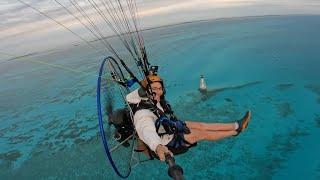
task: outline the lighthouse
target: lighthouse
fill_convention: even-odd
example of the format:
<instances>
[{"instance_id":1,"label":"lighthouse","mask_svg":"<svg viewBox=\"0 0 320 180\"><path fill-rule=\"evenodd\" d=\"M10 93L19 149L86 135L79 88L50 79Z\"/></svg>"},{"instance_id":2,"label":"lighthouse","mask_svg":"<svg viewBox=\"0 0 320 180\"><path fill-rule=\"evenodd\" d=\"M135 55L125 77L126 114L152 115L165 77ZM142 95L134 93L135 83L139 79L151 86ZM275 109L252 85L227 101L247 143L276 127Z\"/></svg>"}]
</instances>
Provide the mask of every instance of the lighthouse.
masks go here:
<instances>
[{"instance_id":1,"label":"lighthouse","mask_svg":"<svg viewBox=\"0 0 320 180\"><path fill-rule=\"evenodd\" d=\"M200 80L199 91L202 92L206 92L207 90L207 88L204 77L203 75L200 75Z\"/></svg>"}]
</instances>

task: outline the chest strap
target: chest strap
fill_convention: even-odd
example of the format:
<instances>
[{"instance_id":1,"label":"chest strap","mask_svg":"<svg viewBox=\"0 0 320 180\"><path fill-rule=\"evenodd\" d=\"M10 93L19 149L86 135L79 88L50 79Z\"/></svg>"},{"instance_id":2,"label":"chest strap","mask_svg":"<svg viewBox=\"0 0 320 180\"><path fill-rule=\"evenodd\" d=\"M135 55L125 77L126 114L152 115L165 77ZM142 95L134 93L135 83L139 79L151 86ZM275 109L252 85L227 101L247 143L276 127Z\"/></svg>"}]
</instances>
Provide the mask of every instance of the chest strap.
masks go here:
<instances>
[{"instance_id":1,"label":"chest strap","mask_svg":"<svg viewBox=\"0 0 320 180\"><path fill-rule=\"evenodd\" d=\"M186 125L184 121L176 119L170 119L165 116L162 116L156 120L155 124L156 130L159 136L162 136L166 134L181 134L181 133L185 134L189 134L190 132L190 130ZM161 125L162 125L165 131L164 133L160 133L159 130Z\"/></svg>"}]
</instances>

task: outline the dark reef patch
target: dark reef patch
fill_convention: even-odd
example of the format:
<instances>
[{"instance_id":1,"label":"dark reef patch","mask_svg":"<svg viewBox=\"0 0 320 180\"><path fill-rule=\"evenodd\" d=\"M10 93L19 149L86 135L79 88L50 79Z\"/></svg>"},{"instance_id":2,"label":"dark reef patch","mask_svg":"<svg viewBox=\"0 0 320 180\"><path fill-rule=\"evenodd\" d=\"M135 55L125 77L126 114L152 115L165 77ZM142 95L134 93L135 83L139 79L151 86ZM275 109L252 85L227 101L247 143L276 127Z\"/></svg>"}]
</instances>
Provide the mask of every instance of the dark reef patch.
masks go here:
<instances>
[{"instance_id":1,"label":"dark reef patch","mask_svg":"<svg viewBox=\"0 0 320 180\"><path fill-rule=\"evenodd\" d=\"M288 89L292 87L293 87L294 84L292 83L288 83L284 84L278 84L276 87L277 90L283 91Z\"/></svg>"},{"instance_id":2,"label":"dark reef patch","mask_svg":"<svg viewBox=\"0 0 320 180\"><path fill-rule=\"evenodd\" d=\"M21 158L22 154L20 151L16 150L13 150L5 153L1 153L0 155L0 159L4 161L11 162L16 161L20 156Z\"/></svg>"},{"instance_id":3,"label":"dark reef patch","mask_svg":"<svg viewBox=\"0 0 320 180\"><path fill-rule=\"evenodd\" d=\"M290 131L288 135L290 136L288 137L295 138L296 138L309 135L309 132L308 134L307 129L302 129L302 127L298 128L299 127L296 127Z\"/></svg>"},{"instance_id":4,"label":"dark reef patch","mask_svg":"<svg viewBox=\"0 0 320 180\"><path fill-rule=\"evenodd\" d=\"M288 161L290 154L291 154L299 148L299 143L297 142L297 138L307 135L307 133L297 127L285 134L275 134L270 142L267 146L266 149L267 149L267 153L261 158L256 159L252 158L251 162L253 166L253 167L257 168L259 173L258 177L254 178L255 179L272 179L272 176L281 169L285 167L285 163Z\"/></svg>"},{"instance_id":5,"label":"dark reef patch","mask_svg":"<svg viewBox=\"0 0 320 180\"><path fill-rule=\"evenodd\" d=\"M25 142L29 140L35 136L31 135L27 135L30 133L27 133L19 135L12 137L8 138L8 139L10 143L8 144L17 144Z\"/></svg>"},{"instance_id":6,"label":"dark reef patch","mask_svg":"<svg viewBox=\"0 0 320 180\"><path fill-rule=\"evenodd\" d=\"M316 114L314 118L314 120L316 124L317 127L320 128L320 114Z\"/></svg>"},{"instance_id":7,"label":"dark reef patch","mask_svg":"<svg viewBox=\"0 0 320 180\"><path fill-rule=\"evenodd\" d=\"M16 128L20 127L16 124L12 124L11 126L0 130L0 134L5 134L9 131L14 131L18 129Z\"/></svg>"},{"instance_id":8,"label":"dark reef patch","mask_svg":"<svg viewBox=\"0 0 320 180\"><path fill-rule=\"evenodd\" d=\"M76 146L66 148L62 151L59 151L53 154L49 153L48 151L38 152L36 156L34 154L27 159L19 168L13 169L0 163L0 175L1 179L52 179L102 179L108 177L108 179L118 179L117 175L112 170L111 166L106 165L106 158L101 148L101 144L99 136L94 138L90 139L87 143Z\"/></svg>"},{"instance_id":9,"label":"dark reef patch","mask_svg":"<svg viewBox=\"0 0 320 180\"><path fill-rule=\"evenodd\" d=\"M232 99L230 98L225 98L225 101L230 102L232 102Z\"/></svg>"},{"instance_id":10,"label":"dark reef patch","mask_svg":"<svg viewBox=\"0 0 320 180\"><path fill-rule=\"evenodd\" d=\"M46 124L42 126L44 128L50 130L52 130L58 127L59 123L59 120L55 119Z\"/></svg>"},{"instance_id":11,"label":"dark reef patch","mask_svg":"<svg viewBox=\"0 0 320 180\"><path fill-rule=\"evenodd\" d=\"M261 81L254 81L256 82L251 82L244 84L236 86L232 86L219 88L213 89L207 89L207 91L202 93L202 100L206 100L214 96L218 93L223 92L229 90L237 90L252 86L256 85L261 83Z\"/></svg>"},{"instance_id":12,"label":"dark reef patch","mask_svg":"<svg viewBox=\"0 0 320 180\"><path fill-rule=\"evenodd\" d=\"M279 113L279 115L283 118L285 118L294 113L294 111L291 106L288 102L284 102L284 103L277 104L277 109Z\"/></svg>"},{"instance_id":13,"label":"dark reef patch","mask_svg":"<svg viewBox=\"0 0 320 180\"><path fill-rule=\"evenodd\" d=\"M320 179L320 164L318 164L316 171L316 178L319 179Z\"/></svg>"},{"instance_id":14,"label":"dark reef patch","mask_svg":"<svg viewBox=\"0 0 320 180\"><path fill-rule=\"evenodd\" d=\"M37 151L33 151L33 155L39 154L46 150L50 151L52 155L57 152L62 151L68 147L75 145L85 144L93 138L91 137L96 137L96 133L91 133L97 131L98 127L98 123L92 124L82 124L83 121L81 120L85 115L79 110L75 115L75 117L69 120L67 124L63 125L58 123L62 120L56 119L42 126L50 131L46 134L44 139L41 140L36 146ZM96 116L86 117L86 120L91 121L95 120Z\"/></svg>"},{"instance_id":15,"label":"dark reef patch","mask_svg":"<svg viewBox=\"0 0 320 180\"><path fill-rule=\"evenodd\" d=\"M317 103L320 104L320 85L307 85L304 87L310 90L317 95Z\"/></svg>"}]
</instances>

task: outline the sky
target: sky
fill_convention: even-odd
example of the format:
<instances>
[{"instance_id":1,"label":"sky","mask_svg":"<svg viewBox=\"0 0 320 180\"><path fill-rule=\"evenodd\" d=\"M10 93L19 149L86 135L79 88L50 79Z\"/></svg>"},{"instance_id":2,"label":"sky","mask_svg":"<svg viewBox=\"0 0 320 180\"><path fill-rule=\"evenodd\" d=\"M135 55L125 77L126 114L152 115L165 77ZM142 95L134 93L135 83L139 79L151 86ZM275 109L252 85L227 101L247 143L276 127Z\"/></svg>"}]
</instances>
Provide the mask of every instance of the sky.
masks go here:
<instances>
[{"instance_id":1,"label":"sky","mask_svg":"<svg viewBox=\"0 0 320 180\"><path fill-rule=\"evenodd\" d=\"M134 0L137 4L141 27L147 28L189 21L208 19L251 16L274 15L299 14L320 14L320 0ZM80 43L81 39L48 18L17 0L0 0L0 61L21 55L48 50L74 44ZM92 40L93 38L89 31L56 2L59 2L73 12L77 12L69 1L73 0L22 0L56 20L82 37L87 40ZM96 20L94 22L101 25L102 21L99 17L97 12L89 5L88 0L77 0L80 6L84 8L91 18ZM112 30L106 29L103 35L110 35ZM101 0L90 0L96 2L102 7ZM77 17L81 16L78 12Z\"/></svg>"}]
</instances>

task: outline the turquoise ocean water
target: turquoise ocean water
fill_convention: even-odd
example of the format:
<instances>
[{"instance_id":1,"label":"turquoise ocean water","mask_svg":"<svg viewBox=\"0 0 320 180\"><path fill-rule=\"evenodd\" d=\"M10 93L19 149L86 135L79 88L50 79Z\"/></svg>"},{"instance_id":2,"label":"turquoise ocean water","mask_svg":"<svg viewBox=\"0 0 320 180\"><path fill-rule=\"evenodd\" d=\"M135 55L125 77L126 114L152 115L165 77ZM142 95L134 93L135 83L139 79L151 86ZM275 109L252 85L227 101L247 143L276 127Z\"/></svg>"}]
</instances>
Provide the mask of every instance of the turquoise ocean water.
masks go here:
<instances>
[{"instance_id":1,"label":"turquoise ocean water","mask_svg":"<svg viewBox=\"0 0 320 180\"><path fill-rule=\"evenodd\" d=\"M320 179L320 173L320 83L319 79L320 75L320 16L268 16L201 21L143 31L150 61L159 66L167 88L167 97L179 117L183 119L210 122L229 122L242 116L247 109L252 110L252 120L247 131L236 138L225 139L217 142L202 142L185 154L176 157L176 162L183 167L186 179ZM70 47L62 47L58 49L14 60L0 61L0 179L118 179L107 160L100 140L96 110L96 85L98 70L103 57L82 44ZM159 161L150 161L135 167L128 179L168 179L166 165ZM197 91L200 74L204 75L211 92L204 97Z\"/></svg>"}]
</instances>

